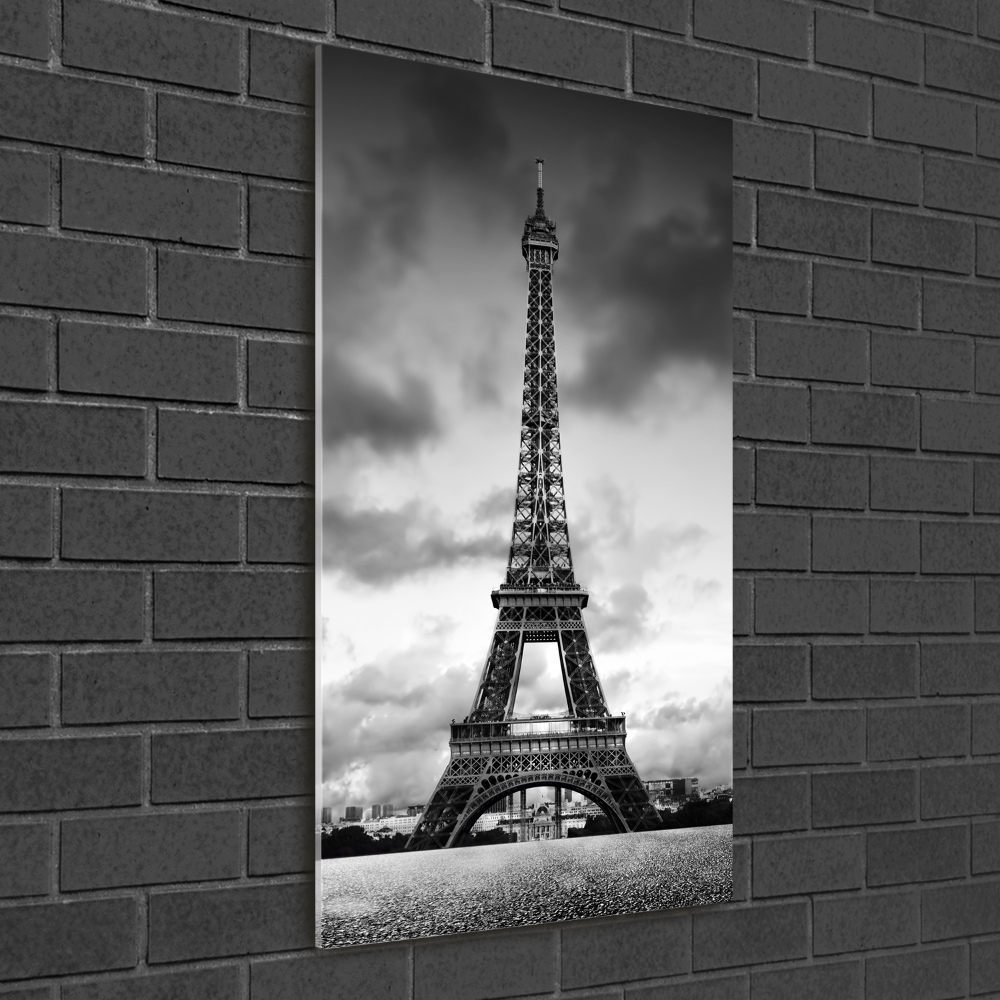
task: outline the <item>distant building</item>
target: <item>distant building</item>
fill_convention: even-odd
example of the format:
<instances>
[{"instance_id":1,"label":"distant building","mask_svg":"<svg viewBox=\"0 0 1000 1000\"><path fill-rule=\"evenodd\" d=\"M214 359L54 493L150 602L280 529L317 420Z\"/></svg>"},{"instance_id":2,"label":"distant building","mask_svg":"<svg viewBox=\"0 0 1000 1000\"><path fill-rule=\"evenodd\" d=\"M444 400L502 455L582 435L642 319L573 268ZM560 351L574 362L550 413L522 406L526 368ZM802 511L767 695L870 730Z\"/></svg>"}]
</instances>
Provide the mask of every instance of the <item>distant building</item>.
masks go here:
<instances>
[{"instance_id":1,"label":"distant building","mask_svg":"<svg viewBox=\"0 0 1000 1000\"><path fill-rule=\"evenodd\" d=\"M360 806L350 806L346 806L344 820L347 822L361 822L363 819L364 808Z\"/></svg>"},{"instance_id":2,"label":"distant building","mask_svg":"<svg viewBox=\"0 0 1000 1000\"><path fill-rule=\"evenodd\" d=\"M424 810L424 804L418 804L416 805L410 805L406 807L406 814L408 817L421 815Z\"/></svg>"},{"instance_id":3,"label":"distant building","mask_svg":"<svg viewBox=\"0 0 1000 1000\"><path fill-rule=\"evenodd\" d=\"M390 803L386 803L381 805L381 813L382 817L391 817L395 815L394 805Z\"/></svg>"},{"instance_id":4,"label":"distant building","mask_svg":"<svg viewBox=\"0 0 1000 1000\"><path fill-rule=\"evenodd\" d=\"M373 804L371 807L370 819L373 821L382 817L382 806L379 804Z\"/></svg>"},{"instance_id":5,"label":"distant building","mask_svg":"<svg viewBox=\"0 0 1000 1000\"><path fill-rule=\"evenodd\" d=\"M332 807L321 807L321 823L324 825L332 825Z\"/></svg>"},{"instance_id":6,"label":"distant building","mask_svg":"<svg viewBox=\"0 0 1000 1000\"><path fill-rule=\"evenodd\" d=\"M651 801L660 808L664 808L668 803L686 799L695 799L700 798L699 777L677 777L675 778L657 779L643 782Z\"/></svg>"}]
</instances>

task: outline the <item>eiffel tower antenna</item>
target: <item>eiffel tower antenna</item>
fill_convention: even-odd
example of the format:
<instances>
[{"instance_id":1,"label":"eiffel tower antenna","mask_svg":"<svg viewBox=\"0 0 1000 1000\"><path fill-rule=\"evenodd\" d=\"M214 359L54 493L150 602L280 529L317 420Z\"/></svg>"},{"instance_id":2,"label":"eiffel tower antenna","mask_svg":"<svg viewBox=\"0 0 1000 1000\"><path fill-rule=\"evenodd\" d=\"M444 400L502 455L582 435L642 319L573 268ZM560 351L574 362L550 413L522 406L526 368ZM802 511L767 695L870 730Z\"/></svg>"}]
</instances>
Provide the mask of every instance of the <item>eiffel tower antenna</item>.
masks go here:
<instances>
[{"instance_id":1,"label":"eiffel tower antenna","mask_svg":"<svg viewBox=\"0 0 1000 1000\"><path fill-rule=\"evenodd\" d=\"M544 211L543 160L537 159L536 211L526 219L520 244L528 276L527 315L519 460L513 526L505 581L490 595L498 614L489 651L469 715L461 724L452 724L449 764L406 847L413 849L456 846L465 837L478 817L494 801L535 785L574 788L599 805L620 833L658 825L658 817L625 749L625 718L610 715L593 660L582 614L590 596L575 580L569 539L561 458L551 272L560 252L555 224ZM567 706L565 717L516 719L513 712L524 648L526 642L556 643Z\"/></svg>"}]
</instances>

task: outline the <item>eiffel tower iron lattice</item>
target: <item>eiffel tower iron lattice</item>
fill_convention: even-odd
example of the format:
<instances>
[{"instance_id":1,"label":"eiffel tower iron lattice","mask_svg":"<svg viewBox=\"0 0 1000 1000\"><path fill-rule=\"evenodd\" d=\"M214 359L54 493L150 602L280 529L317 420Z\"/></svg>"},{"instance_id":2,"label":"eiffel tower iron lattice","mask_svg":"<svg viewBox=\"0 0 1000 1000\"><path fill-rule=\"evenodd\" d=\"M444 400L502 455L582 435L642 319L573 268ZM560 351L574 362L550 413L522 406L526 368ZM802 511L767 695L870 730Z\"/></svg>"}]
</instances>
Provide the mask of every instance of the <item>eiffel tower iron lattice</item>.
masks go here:
<instances>
[{"instance_id":1,"label":"eiffel tower iron lattice","mask_svg":"<svg viewBox=\"0 0 1000 1000\"><path fill-rule=\"evenodd\" d=\"M453 847L461 843L479 816L496 800L533 786L556 786L578 791L602 808L617 833L658 827L660 821L626 749L625 715L611 716L595 667L582 614L590 596L575 580L569 542L560 446L551 273L559 252L555 223L544 214L542 163L539 159L536 212L525 221L521 245L528 276L527 322L519 463L513 529L505 582L490 595L498 614L490 648L469 716L461 723L451 723L450 761L407 844L408 850ZM515 718L514 707L524 647L527 642L552 642L557 644L568 714L550 718Z\"/></svg>"}]
</instances>

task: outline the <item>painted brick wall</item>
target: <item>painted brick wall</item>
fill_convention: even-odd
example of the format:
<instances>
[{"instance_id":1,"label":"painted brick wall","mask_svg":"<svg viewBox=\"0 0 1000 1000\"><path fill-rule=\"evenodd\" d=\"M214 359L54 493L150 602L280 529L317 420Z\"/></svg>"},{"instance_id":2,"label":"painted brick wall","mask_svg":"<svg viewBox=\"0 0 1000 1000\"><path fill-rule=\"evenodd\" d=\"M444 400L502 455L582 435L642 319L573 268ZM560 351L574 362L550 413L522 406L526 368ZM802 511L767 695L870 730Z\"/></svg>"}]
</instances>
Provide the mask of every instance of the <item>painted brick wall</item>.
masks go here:
<instances>
[{"instance_id":1,"label":"painted brick wall","mask_svg":"<svg viewBox=\"0 0 1000 1000\"><path fill-rule=\"evenodd\" d=\"M1 0L0 8L0 659L0 997L45 1000L337 997L424 1000L565 996L606 1000L760 1000L813 997L919 1000L1000 994L1000 236L1000 5L993 0ZM311 951L311 639L312 43L325 40L726 115L734 119L734 428L736 900L723 907L324 954Z\"/></svg>"}]
</instances>

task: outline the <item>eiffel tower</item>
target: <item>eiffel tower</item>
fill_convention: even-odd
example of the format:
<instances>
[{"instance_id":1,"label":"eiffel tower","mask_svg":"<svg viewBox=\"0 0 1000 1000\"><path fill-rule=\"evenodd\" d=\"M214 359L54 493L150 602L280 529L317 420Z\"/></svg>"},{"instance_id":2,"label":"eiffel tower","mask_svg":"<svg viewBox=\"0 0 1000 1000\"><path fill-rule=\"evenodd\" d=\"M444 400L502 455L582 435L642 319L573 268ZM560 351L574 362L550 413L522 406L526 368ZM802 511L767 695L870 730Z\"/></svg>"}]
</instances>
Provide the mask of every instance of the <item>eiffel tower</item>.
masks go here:
<instances>
[{"instance_id":1,"label":"eiffel tower","mask_svg":"<svg viewBox=\"0 0 1000 1000\"><path fill-rule=\"evenodd\" d=\"M626 751L625 715L610 715L595 667L582 614L590 596L575 580L569 543L560 447L552 294L552 267L559 254L555 223L546 216L543 203L542 160L538 160L537 210L525 222L521 245L528 275L527 325L519 464L513 530L505 582L490 595L498 614L490 648L469 716L461 723L451 723L450 761L407 844L407 850L459 846L483 811L502 798L532 786L561 787L582 793L600 807L617 833L658 827L660 820ZM517 718L513 713L524 647L527 642L556 642L567 704L566 716Z\"/></svg>"}]
</instances>

